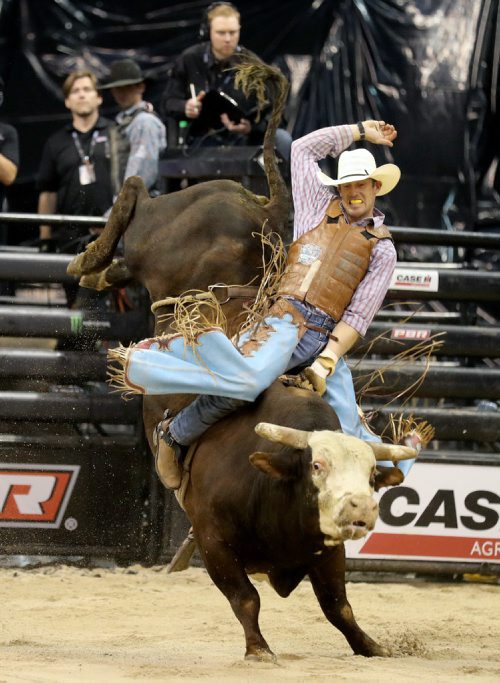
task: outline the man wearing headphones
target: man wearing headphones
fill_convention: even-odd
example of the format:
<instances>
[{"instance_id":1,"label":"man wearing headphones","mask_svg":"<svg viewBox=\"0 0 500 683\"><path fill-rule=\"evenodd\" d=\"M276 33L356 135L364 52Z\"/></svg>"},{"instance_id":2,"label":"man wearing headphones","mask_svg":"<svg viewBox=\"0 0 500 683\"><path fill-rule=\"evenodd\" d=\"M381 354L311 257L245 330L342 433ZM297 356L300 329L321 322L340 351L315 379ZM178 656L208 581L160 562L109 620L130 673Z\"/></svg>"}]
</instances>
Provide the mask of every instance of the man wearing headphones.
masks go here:
<instances>
[{"instance_id":1,"label":"man wearing headphones","mask_svg":"<svg viewBox=\"0 0 500 683\"><path fill-rule=\"evenodd\" d=\"M255 121L257 113L255 98L247 99L234 85L235 74L233 69L246 54L256 59L256 55L239 45L240 31L240 14L236 7L228 2L216 2L207 8L200 30L201 42L185 50L176 60L170 73L164 97L164 113L176 121L187 120L190 124L187 143L194 146L249 145L261 145L267 123L264 116L259 122ZM210 96L216 92L221 93L233 100L240 112L237 117L230 110L217 115L215 126L206 125ZM283 129L278 129L276 139L276 148L286 161L290 158L291 136Z\"/></svg>"}]
</instances>

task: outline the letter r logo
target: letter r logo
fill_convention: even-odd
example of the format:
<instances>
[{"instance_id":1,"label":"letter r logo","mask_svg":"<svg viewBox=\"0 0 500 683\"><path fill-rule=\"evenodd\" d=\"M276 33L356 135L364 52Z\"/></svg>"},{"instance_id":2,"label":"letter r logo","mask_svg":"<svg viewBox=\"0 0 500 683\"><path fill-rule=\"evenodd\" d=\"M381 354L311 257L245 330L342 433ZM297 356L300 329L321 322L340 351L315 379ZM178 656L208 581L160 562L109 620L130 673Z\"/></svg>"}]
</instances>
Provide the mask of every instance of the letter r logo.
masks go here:
<instances>
[{"instance_id":1,"label":"letter r logo","mask_svg":"<svg viewBox=\"0 0 500 683\"><path fill-rule=\"evenodd\" d=\"M44 510L41 504L47 502L50 498L54 490L56 482L56 477L52 475L46 475L42 476L34 474L21 475L19 474L4 475L0 479L0 508L2 515L6 513L6 508L10 505L15 504L18 514L23 515L44 515Z\"/></svg>"},{"instance_id":2,"label":"letter r logo","mask_svg":"<svg viewBox=\"0 0 500 683\"><path fill-rule=\"evenodd\" d=\"M72 465L39 465L41 466L5 464L0 467L0 527L26 527L59 528L81 467Z\"/></svg>"}]
</instances>

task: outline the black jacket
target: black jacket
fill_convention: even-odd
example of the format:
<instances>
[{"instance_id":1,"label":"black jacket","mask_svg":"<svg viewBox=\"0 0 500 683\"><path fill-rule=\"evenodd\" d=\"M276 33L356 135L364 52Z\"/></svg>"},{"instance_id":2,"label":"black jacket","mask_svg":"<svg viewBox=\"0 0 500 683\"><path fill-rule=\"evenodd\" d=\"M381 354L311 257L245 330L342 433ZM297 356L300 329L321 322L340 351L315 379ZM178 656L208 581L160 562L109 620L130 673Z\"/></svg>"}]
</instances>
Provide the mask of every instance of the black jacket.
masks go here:
<instances>
[{"instance_id":1,"label":"black jacket","mask_svg":"<svg viewBox=\"0 0 500 683\"><path fill-rule=\"evenodd\" d=\"M209 41L188 48L176 59L170 72L163 100L163 110L165 115L178 121L185 118L184 111L186 100L191 97L190 84L194 85L196 93L213 90L222 91L236 101L245 116L252 124L251 143L260 144L267 125L265 111L258 124L254 122L257 115L256 98L247 99L240 90L236 89L234 82L235 72L231 68L238 65L247 54L254 59L259 59L255 54L243 47L238 47L236 53L228 60L220 62L215 59L211 50Z\"/></svg>"}]
</instances>

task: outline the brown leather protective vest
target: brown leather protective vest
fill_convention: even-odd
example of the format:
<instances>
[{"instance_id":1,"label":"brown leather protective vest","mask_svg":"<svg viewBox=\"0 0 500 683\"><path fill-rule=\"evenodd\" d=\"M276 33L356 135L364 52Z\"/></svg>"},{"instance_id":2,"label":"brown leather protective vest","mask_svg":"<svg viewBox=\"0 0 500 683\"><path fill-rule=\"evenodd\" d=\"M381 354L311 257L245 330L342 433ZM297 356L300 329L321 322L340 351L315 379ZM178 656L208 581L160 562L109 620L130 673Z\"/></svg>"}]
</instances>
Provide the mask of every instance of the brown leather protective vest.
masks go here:
<instances>
[{"instance_id":1,"label":"brown leather protective vest","mask_svg":"<svg viewBox=\"0 0 500 683\"><path fill-rule=\"evenodd\" d=\"M381 239L392 239L390 232L385 225L376 228L372 226L361 227L347 223L343 217L339 199L335 198L329 205L324 218L317 227L305 233L292 244L289 250L286 269L280 281L278 296L290 296L309 303L330 315L334 320L338 321L349 303L357 287L367 272L373 247Z\"/></svg>"}]
</instances>

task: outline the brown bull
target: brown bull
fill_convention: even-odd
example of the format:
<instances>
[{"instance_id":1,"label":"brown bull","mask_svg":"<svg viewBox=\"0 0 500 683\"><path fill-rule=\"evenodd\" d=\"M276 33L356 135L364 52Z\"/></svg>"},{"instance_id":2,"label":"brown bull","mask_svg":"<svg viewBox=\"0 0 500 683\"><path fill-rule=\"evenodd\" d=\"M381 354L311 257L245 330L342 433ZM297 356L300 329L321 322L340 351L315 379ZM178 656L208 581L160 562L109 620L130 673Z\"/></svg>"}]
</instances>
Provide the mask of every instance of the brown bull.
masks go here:
<instances>
[{"instance_id":1,"label":"brown bull","mask_svg":"<svg viewBox=\"0 0 500 683\"><path fill-rule=\"evenodd\" d=\"M307 574L325 615L344 634L355 653L370 656L388 654L357 626L345 594L344 539L361 537L374 526L378 508L372 498L373 489L389 483L376 469L373 448L358 440L334 433L340 426L331 408L316 395L275 383L257 402L214 425L198 443L184 504L191 521L199 551L214 582L227 597L246 634L246 657L261 659L275 658L258 628L259 598L246 573L265 572L279 595L287 596ZM170 195L150 200L140 178L127 179L102 236L73 261L68 271L99 288L124 284L132 277L147 288L153 301L177 296L189 289L205 290L214 283L246 284L260 275L261 247L251 232L274 231L284 234L288 216L287 192L273 156L273 138L286 90L282 77L270 70L266 78L277 94L264 145L265 166L270 188L270 199L254 196L235 182L221 180L204 183ZM166 407L177 410L187 401L186 397L144 397L144 419L148 439ZM231 299L223 305L231 332L236 327L243 300ZM122 235L124 240L124 258L112 263L114 251ZM256 423L271 422L294 430L264 424L255 435ZM381 458L398 458L404 451L381 454ZM168 329L157 320L155 333Z\"/></svg>"}]
</instances>

